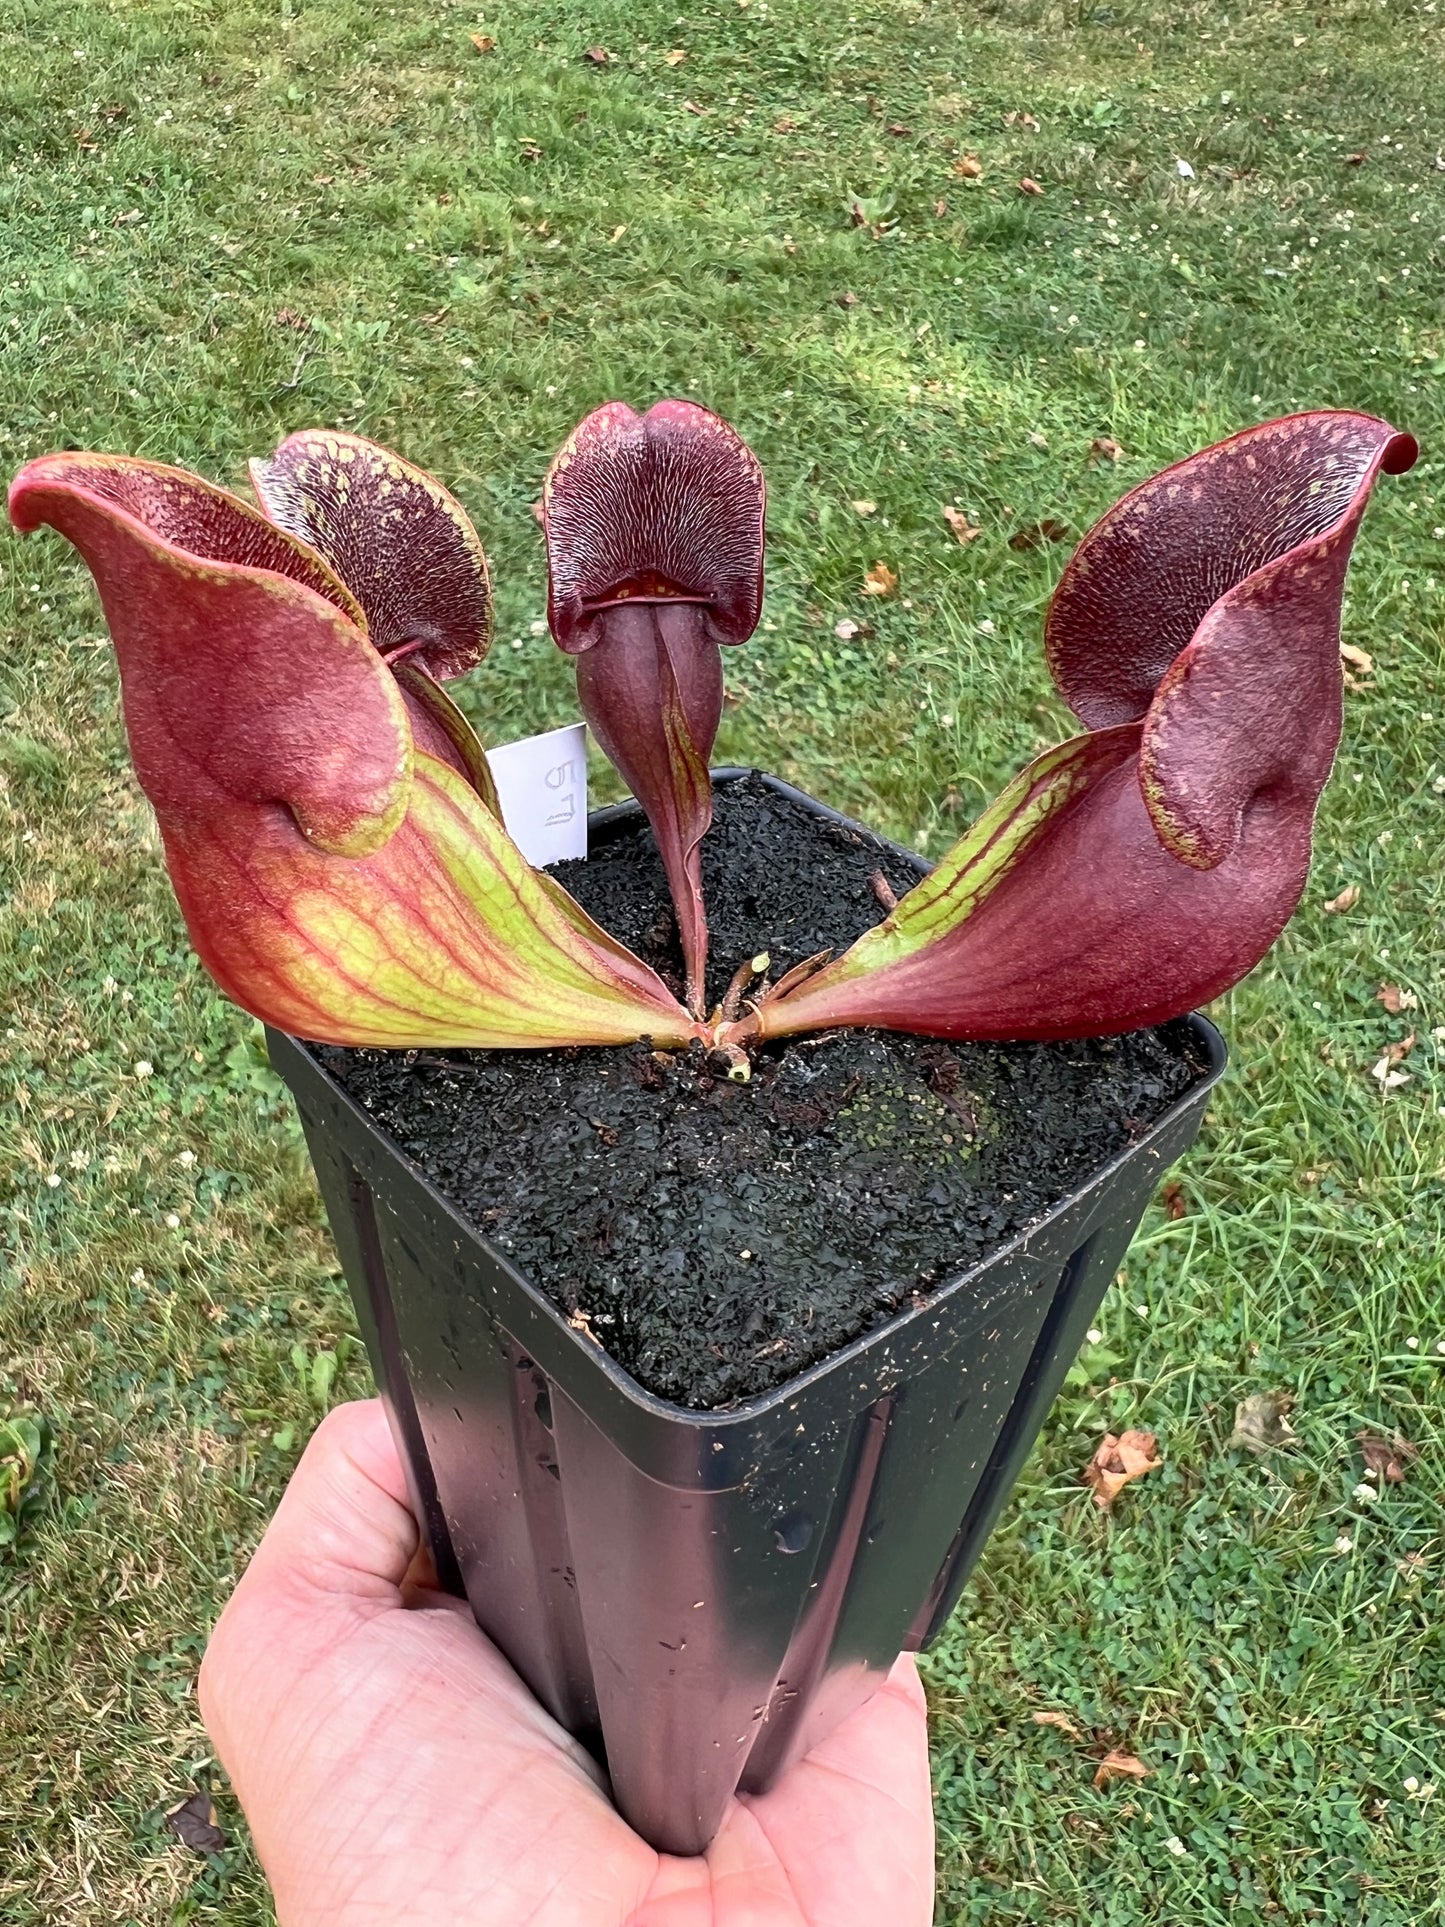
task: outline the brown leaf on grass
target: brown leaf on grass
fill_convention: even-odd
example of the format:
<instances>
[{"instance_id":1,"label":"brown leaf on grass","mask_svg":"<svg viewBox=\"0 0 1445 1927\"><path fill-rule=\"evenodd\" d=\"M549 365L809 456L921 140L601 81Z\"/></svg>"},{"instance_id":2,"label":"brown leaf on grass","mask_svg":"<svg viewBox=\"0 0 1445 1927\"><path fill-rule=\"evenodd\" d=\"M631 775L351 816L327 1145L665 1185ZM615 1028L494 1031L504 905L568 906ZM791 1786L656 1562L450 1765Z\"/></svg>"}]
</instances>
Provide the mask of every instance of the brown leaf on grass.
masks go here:
<instances>
[{"instance_id":1,"label":"brown leaf on grass","mask_svg":"<svg viewBox=\"0 0 1445 1927\"><path fill-rule=\"evenodd\" d=\"M876 512L877 506L875 501L868 499L857 499L850 502L852 509L861 517L870 517Z\"/></svg>"},{"instance_id":2,"label":"brown leaf on grass","mask_svg":"<svg viewBox=\"0 0 1445 1927\"><path fill-rule=\"evenodd\" d=\"M1046 518L1038 522L1020 527L1008 539L1008 546L1014 551L1025 551L1041 547L1046 543L1068 542L1072 539L1068 527L1056 518Z\"/></svg>"},{"instance_id":3,"label":"brown leaf on grass","mask_svg":"<svg viewBox=\"0 0 1445 1927\"><path fill-rule=\"evenodd\" d=\"M1014 110L1003 114L1004 125L1020 125L1034 132L1040 131L1041 123L1035 115L1027 111Z\"/></svg>"},{"instance_id":4,"label":"brown leaf on grass","mask_svg":"<svg viewBox=\"0 0 1445 1927\"><path fill-rule=\"evenodd\" d=\"M912 137L913 129L909 126L900 122L890 123L887 131L891 136L901 138Z\"/></svg>"},{"instance_id":5,"label":"brown leaf on grass","mask_svg":"<svg viewBox=\"0 0 1445 1927\"><path fill-rule=\"evenodd\" d=\"M544 499L539 496L530 506L530 512L534 520L541 526L544 521Z\"/></svg>"},{"instance_id":6,"label":"brown leaf on grass","mask_svg":"<svg viewBox=\"0 0 1445 1927\"><path fill-rule=\"evenodd\" d=\"M519 137L518 142L520 156L525 160L534 161L541 158L543 150L539 143L528 137Z\"/></svg>"},{"instance_id":7,"label":"brown leaf on grass","mask_svg":"<svg viewBox=\"0 0 1445 1927\"><path fill-rule=\"evenodd\" d=\"M291 329L300 332L309 332L312 325L310 320L288 307L282 307L274 317L274 326Z\"/></svg>"},{"instance_id":8,"label":"brown leaf on grass","mask_svg":"<svg viewBox=\"0 0 1445 1927\"><path fill-rule=\"evenodd\" d=\"M1082 1738L1081 1731L1067 1714L1057 1711L1036 1711L1031 1715L1032 1723L1058 1729L1069 1738L1075 1740Z\"/></svg>"},{"instance_id":9,"label":"brown leaf on grass","mask_svg":"<svg viewBox=\"0 0 1445 1927\"><path fill-rule=\"evenodd\" d=\"M798 123L789 115L783 113L773 124L773 133L784 135L796 131Z\"/></svg>"},{"instance_id":10,"label":"brown leaf on grass","mask_svg":"<svg viewBox=\"0 0 1445 1927\"><path fill-rule=\"evenodd\" d=\"M687 57L686 50L679 48L674 48L665 54L663 63L670 67L676 67L684 62Z\"/></svg>"},{"instance_id":11,"label":"brown leaf on grass","mask_svg":"<svg viewBox=\"0 0 1445 1927\"><path fill-rule=\"evenodd\" d=\"M834 297L836 304L846 310L859 306L860 298L854 293L850 291L841 293Z\"/></svg>"},{"instance_id":12,"label":"brown leaf on grass","mask_svg":"<svg viewBox=\"0 0 1445 1927\"><path fill-rule=\"evenodd\" d=\"M1117 1749L1112 1749L1098 1764L1093 1783L1096 1789L1102 1789L1115 1779L1140 1779L1150 1776L1154 1770L1149 1768L1136 1757Z\"/></svg>"},{"instance_id":13,"label":"brown leaf on grass","mask_svg":"<svg viewBox=\"0 0 1445 1927\"><path fill-rule=\"evenodd\" d=\"M977 179L982 177L984 171L981 159L976 155L969 154L962 157L955 163L952 172L955 177L967 179Z\"/></svg>"},{"instance_id":14,"label":"brown leaf on grass","mask_svg":"<svg viewBox=\"0 0 1445 1927\"><path fill-rule=\"evenodd\" d=\"M1359 150L1344 157L1344 164L1348 166L1361 166L1369 159L1368 150Z\"/></svg>"},{"instance_id":15,"label":"brown leaf on grass","mask_svg":"<svg viewBox=\"0 0 1445 1927\"><path fill-rule=\"evenodd\" d=\"M491 35L478 32L473 32L469 37L474 47L481 53L486 54L495 50L497 45L495 37Z\"/></svg>"},{"instance_id":16,"label":"brown leaf on grass","mask_svg":"<svg viewBox=\"0 0 1445 1927\"><path fill-rule=\"evenodd\" d=\"M1345 914L1352 910L1359 902L1361 893L1358 886L1352 884L1347 886L1335 897L1326 901L1322 907L1325 914Z\"/></svg>"},{"instance_id":17,"label":"brown leaf on grass","mask_svg":"<svg viewBox=\"0 0 1445 1927\"><path fill-rule=\"evenodd\" d=\"M1160 1200L1170 1221L1177 1221L1188 1215L1188 1206L1184 1196L1182 1183L1178 1178L1168 1180L1161 1188Z\"/></svg>"},{"instance_id":18,"label":"brown leaf on grass","mask_svg":"<svg viewBox=\"0 0 1445 1927\"><path fill-rule=\"evenodd\" d=\"M947 215L949 208L949 204L946 198L940 197L934 202L934 211L935 217L941 218Z\"/></svg>"},{"instance_id":19,"label":"brown leaf on grass","mask_svg":"<svg viewBox=\"0 0 1445 1927\"><path fill-rule=\"evenodd\" d=\"M1419 1458L1419 1448L1396 1432L1391 1441L1363 1430L1356 1435L1366 1469L1389 1483L1398 1484L1404 1482L1406 1466Z\"/></svg>"},{"instance_id":20,"label":"brown leaf on grass","mask_svg":"<svg viewBox=\"0 0 1445 1927\"><path fill-rule=\"evenodd\" d=\"M213 1802L208 1794L198 1790L166 1814L167 1823L182 1843L196 1853L204 1855L221 1851L226 1843L225 1835L216 1824Z\"/></svg>"},{"instance_id":21,"label":"brown leaf on grass","mask_svg":"<svg viewBox=\"0 0 1445 1927\"><path fill-rule=\"evenodd\" d=\"M1418 997L1412 992L1404 990L1398 984L1386 983L1380 986L1376 993L1376 1000L1381 1004L1388 1014L1398 1015L1406 1011L1418 1010Z\"/></svg>"},{"instance_id":22,"label":"brown leaf on grass","mask_svg":"<svg viewBox=\"0 0 1445 1927\"><path fill-rule=\"evenodd\" d=\"M943 518L960 544L966 546L983 533L980 526L970 524L966 513L952 504L944 504L942 510Z\"/></svg>"},{"instance_id":23,"label":"brown leaf on grass","mask_svg":"<svg viewBox=\"0 0 1445 1927\"><path fill-rule=\"evenodd\" d=\"M1094 439L1091 444L1090 456L1117 462L1122 459L1124 451L1117 441L1106 435Z\"/></svg>"},{"instance_id":24,"label":"brown leaf on grass","mask_svg":"<svg viewBox=\"0 0 1445 1927\"><path fill-rule=\"evenodd\" d=\"M1044 189L1034 178L1025 176L1018 183L1019 191L1025 195L1033 197L1040 196L1044 193Z\"/></svg>"},{"instance_id":25,"label":"brown leaf on grass","mask_svg":"<svg viewBox=\"0 0 1445 1927\"><path fill-rule=\"evenodd\" d=\"M861 589L861 594L879 598L891 596L898 588L899 576L880 558L867 570Z\"/></svg>"},{"instance_id":26,"label":"brown leaf on grass","mask_svg":"<svg viewBox=\"0 0 1445 1927\"><path fill-rule=\"evenodd\" d=\"M682 104L684 110L698 117L706 117L711 111L690 100L685 100Z\"/></svg>"},{"instance_id":27,"label":"brown leaf on grass","mask_svg":"<svg viewBox=\"0 0 1445 1927\"><path fill-rule=\"evenodd\" d=\"M1287 1419L1294 1402L1288 1392L1276 1391L1251 1395L1236 1404L1234 1429L1226 1443L1226 1450L1244 1449L1261 1456L1275 1450L1287 1449L1297 1442L1297 1435Z\"/></svg>"},{"instance_id":28,"label":"brown leaf on grass","mask_svg":"<svg viewBox=\"0 0 1445 1927\"><path fill-rule=\"evenodd\" d=\"M583 57L590 63L600 66L605 66L611 63L612 57L609 51L603 46L599 44L586 49Z\"/></svg>"},{"instance_id":29,"label":"brown leaf on grass","mask_svg":"<svg viewBox=\"0 0 1445 1927\"><path fill-rule=\"evenodd\" d=\"M1093 1486L1095 1502L1101 1510L1108 1511L1126 1484L1163 1465L1162 1456L1158 1455L1156 1437L1152 1432L1130 1429L1120 1434L1107 1433L1081 1476L1084 1483Z\"/></svg>"},{"instance_id":30,"label":"brown leaf on grass","mask_svg":"<svg viewBox=\"0 0 1445 1927\"><path fill-rule=\"evenodd\" d=\"M1374 659L1367 651L1346 643L1341 643L1339 652L1343 660L1366 675L1373 673L1375 665Z\"/></svg>"},{"instance_id":31,"label":"brown leaf on grass","mask_svg":"<svg viewBox=\"0 0 1445 1927\"><path fill-rule=\"evenodd\" d=\"M1417 1040L1416 1034L1412 1032L1404 1038L1396 1040L1387 1045L1383 1053L1371 1068L1371 1074L1387 1090L1395 1089L1410 1081L1410 1074L1402 1072L1396 1068L1412 1051Z\"/></svg>"}]
</instances>

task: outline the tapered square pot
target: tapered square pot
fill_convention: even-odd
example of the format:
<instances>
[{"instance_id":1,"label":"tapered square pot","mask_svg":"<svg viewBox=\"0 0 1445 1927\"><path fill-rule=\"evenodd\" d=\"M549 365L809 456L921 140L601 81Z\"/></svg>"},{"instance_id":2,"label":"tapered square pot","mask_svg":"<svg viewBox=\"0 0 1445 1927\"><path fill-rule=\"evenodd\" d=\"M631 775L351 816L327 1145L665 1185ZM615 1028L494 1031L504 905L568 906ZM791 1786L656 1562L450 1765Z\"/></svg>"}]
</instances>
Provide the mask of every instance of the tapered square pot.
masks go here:
<instances>
[{"instance_id":1,"label":"tapered square pot","mask_svg":"<svg viewBox=\"0 0 1445 1927\"><path fill-rule=\"evenodd\" d=\"M609 1358L429 1183L299 1041L270 1033L271 1060L293 1090L366 1342L438 1569L550 1712L605 1761L618 1809L658 1849L690 1855L707 1847L735 1790L760 1791L878 1687L899 1650L926 1647L944 1626L1165 1168L1191 1143L1226 1056L1220 1033L1199 1017L1189 1020L1209 1071L1137 1141L995 1254L771 1393L725 1411L696 1412L652 1396ZM627 804L592 818L593 846L638 821ZM846 822L785 784L769 781L812 811Z\"/></svg>"}]
</instances>

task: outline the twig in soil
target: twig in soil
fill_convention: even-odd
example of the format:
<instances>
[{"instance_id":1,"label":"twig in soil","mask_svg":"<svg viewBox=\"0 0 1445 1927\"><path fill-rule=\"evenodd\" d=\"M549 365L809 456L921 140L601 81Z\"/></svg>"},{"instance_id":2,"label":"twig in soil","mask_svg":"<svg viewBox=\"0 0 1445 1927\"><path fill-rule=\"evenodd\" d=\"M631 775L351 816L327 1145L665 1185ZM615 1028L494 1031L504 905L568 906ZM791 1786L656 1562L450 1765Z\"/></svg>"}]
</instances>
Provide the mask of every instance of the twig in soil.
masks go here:
<instances>
[{"instance_id":1,"label":"twig in soil","mask_svg":"<svg viewBox=\"0 0 1445 1927\"><path fill-rule=\"evenodd\" d=\"M754 978L764 976L770 966L771 960L768 951L762 951L739 965L729 982L720 1006L721 1021L728 1023L735 1022L739 1015L744 990Z\"/></svg>"},{"instance_id":2,"label":"twig in soil","mask_svg":"<svg viewBox=\"0 0 1445 1927\"><path fill-rule=\"evenodd\" d=\"M567 1315L566 1322L571 1328L581 1333L601 1349L601 1342L596 1333L592 1330L587 1313L578 1310Z\"/></svg>"},{"instance_id":3,"label":"twig in soil","mask_svg":"<svg viewBox=\"0 0 1445 1927\"><path fill-rule=\"evenodd\" d=\"M869 880L873 893L886 912L890 913L897 907L898 899L896 894L881 868L871 873Z\"/></svg>"}]
</instances>

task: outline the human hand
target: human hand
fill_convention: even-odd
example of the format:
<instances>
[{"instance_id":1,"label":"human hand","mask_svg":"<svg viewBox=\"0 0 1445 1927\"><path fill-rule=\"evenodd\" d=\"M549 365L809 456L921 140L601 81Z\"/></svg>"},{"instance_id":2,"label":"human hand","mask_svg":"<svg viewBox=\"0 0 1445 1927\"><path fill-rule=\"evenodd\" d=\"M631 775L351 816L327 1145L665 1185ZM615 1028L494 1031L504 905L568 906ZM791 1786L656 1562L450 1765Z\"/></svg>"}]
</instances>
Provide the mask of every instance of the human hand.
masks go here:
<instances>
[{"instance_id":1,"label":"human hand","mask_svg":"<svg viewBox=\"0 0 1445 1927\"><path fill-rule=\"evenodd\" d=\"M879 1927L925 1927L932 1918L932 1824L924 1700L911 1658L901 1657L884 1687L765 1795L736 1797L713 1847L696 1859L657 1854L616 1814L591 1756L549 1717L458 1600L416 1583L418 1536L393 1442L379 1401L337 1408L315 1434L249 1567L215 1629L199 1678L202 1713L248 1819L284 1927Z\"/></svg>"}]
</instances>

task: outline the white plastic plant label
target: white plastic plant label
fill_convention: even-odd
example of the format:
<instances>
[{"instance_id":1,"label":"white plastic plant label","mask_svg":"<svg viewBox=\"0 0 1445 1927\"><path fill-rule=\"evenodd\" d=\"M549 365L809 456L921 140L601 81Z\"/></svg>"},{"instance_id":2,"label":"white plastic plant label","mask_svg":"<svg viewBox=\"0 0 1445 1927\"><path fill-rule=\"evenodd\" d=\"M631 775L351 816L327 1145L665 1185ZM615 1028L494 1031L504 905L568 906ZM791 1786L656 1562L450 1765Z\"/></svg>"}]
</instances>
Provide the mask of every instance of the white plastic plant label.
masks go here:
<instances>
[{"instance_id":1,"label":"white plastic plant label","mask_svg":"<svg viewBox=\"0 0 1445 1927\"><path fill-rule=\"evenodd\" d=\"M505 828L531 865L540 868L563 859L587 857L587 776L585 723L580 722L486 751L497 789Z\"/></svg>"}]
</instances>

